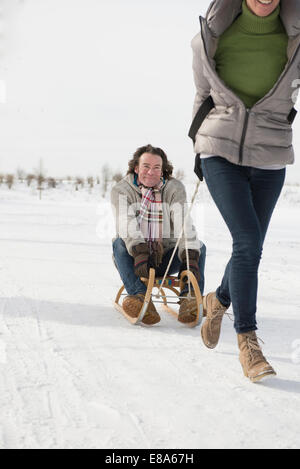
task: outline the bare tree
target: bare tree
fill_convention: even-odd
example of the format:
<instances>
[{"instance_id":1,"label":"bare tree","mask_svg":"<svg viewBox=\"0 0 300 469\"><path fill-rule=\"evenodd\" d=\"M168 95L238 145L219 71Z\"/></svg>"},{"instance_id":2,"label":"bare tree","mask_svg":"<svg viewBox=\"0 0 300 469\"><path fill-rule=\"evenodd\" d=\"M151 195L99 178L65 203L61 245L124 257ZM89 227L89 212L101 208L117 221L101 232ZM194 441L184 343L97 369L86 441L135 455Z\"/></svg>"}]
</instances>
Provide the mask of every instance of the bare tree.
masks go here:
<instances>
[{"instance_id":1,"label":"bare tree","mask_svg":"<svg viewBox=\"0 0 300 469\"><path fill-rule=\"evenodd\" d=\"M12 174L8 174L6 177L6 182L9 189L11 189L13 185L14 181L14 175Z\"/></svg>"},{"instance_id":2,"label":"bare tree","mask_svg":"<svg viewBox=\"0 0 300 469\"><path fill-rule=\"evenodd\" d=\"M35 178L35 175L33 174L27 174L26 179L28 188L29 187L30 187L32 182Z\"/></svg>"},{"instance_id":3,"label":"bare tree","mask_svg":"<svg viewBox=\"0 0 300 469\"><path fill-rule=\"evenodd\" d=\"M48 188L56 188L57 183L56 182L55 178L49 177L47 179Z\"/></svg>"},{"instance_id":4,"label":"bare tree","mask_svg":"<svg viewBox=\"0 0 300 469\"><path fill-rule=\"evenodd\" d=\"M36 178L38 186L37 188L39 192L39 198L41 201L42 196L43 184L45 181L45 171L43 167L43 163L41 158L40 161L39 167L36 171Z\"/></svg>"},{"instance_id":5,"label":"bare tree","mask_svg":"<svg viewBox=\"0 0 300 469\"><path fill-rule=\"evenodd\" d=\"M74 181L72 177L69 175L63 178L62 177L60 181L62 184L66 184L69 188L69 186L73 186Z\"/></svg>"},{"instance_id":6,"label":"bare tree","mask_svg":"<svg viewBox=\"0 0 300 469\"><path fill-rule=\"evenodd\" d=\"M107 192L108 186L108 184L110 180L111 175L111 171L108 165L104 165L101 170L102 176L101 181L102 179L102 197L104 198Z\"/></svg>"},{"instance_id":7,"label":"bare tree","mask_svg":"<svg viewBox=\"0 0 300 469\"><path fill-rule=\"evenodd\" d=\"M91 176L87 178L87 182L89 185L91 190L94 186L94 178Z\"/></svg>"},{"instance_id":8,"label":"bare tree","mask_svg":"<svg viewBox=\"0 0 300 469\"><path fill-rule=\"evenodd\" d=\"M121 172L117 171L118 172L115 172L112 178L112 180L116 182L116 183L120 182L123 178L123 176Z\"/></svg>"},{"instance_id":9,"label":"bare tree","mask_svg":"<svg viewBox=\"0 0 300 469\"><path fill-rule=\"evenodd\" d=\"M37 177L38 188L37 186L37 188L39 192L39 198L41 201L42 195L42 190L44 189L43 184L45 180L45 178L43 174L39 174Z\"/></svg>"},{"instance_id":10,"label":"bare tree","mask_svg":"<svg viewBox=\"0 0 300 469\"><path fill-rule=\"evenodd\" d=\"M79 187L80 185L82 189L84 186L84 179L80 177L76 177L75 182L75 190L78 191Z\"/></svg>"},{"instance_id":11,"label":"bare tree","mask_svg":"<svg viewBox=\"0 0 300 469\"><path fill-rule=\"evenodd\" d=\"M16 172L17 176L17 179L21 182L23 183L26 178L26 172L21 168L17 168Z\"/></svg>"},{"instance_id":12,"label":"bare tree","mask_svg":"<svg viewBox=\"0 0 300 469\"><path fill-rule=\"evenodd\" d=\"M0 176L0 185L4 182L5 176L4 178L4 174L1 173Z\"/></svg>"}]
</instances>

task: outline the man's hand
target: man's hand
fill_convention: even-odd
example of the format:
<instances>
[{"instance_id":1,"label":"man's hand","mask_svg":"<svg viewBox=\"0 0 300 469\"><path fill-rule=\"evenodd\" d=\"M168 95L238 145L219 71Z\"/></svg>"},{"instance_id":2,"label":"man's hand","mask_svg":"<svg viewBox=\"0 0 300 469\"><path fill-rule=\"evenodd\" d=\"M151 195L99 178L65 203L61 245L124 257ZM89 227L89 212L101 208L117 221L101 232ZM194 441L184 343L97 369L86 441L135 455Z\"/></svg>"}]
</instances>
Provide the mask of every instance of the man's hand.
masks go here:
<instances>
[{"instance_id":1,"label":"man's hand","mask_svg":"<svg viewBox=\"0 0 300 469\"><path fill-rule=\"evenodd\" d=\"M198 251L194 250L188 250L189 260L189 265L190 269L189 269L194 275L198 283L200 281L199 260L200 255ZM186 251L184 251L182 255L182 262L181 264L179 273L178 277L179 279L182 271L187 270L187 268ZM182 280L187 283L187 277L186 277Z\"/></svg>"},{"instance_id":2,"label":"man's hand","mask_svg":"<svg viewBox=\"0 0 300 469\"><path fill-rule=\"evenodd\" d=\"M140 278L142 277L147 278L149 278L149 273L148 264L150 252L149 253L149 248L147 243L142 243L133 247L132 249L134 260L134 267L135 275Z\"/></svg>"}]
</instances>

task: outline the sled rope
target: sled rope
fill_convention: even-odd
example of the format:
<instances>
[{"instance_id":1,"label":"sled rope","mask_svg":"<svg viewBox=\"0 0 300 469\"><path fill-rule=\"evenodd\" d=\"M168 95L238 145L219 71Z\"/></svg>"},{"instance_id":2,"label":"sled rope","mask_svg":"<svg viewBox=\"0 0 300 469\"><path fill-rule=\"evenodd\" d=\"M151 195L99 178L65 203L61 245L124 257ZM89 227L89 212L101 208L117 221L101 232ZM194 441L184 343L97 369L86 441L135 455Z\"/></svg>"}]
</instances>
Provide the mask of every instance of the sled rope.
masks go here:
<instances>
[{"instance_id":1,"label":"sled rope","mask_svg":"<svg viewBox=\"0 0 300 469\"><path fill-rule=\"evenodd\" d=\"M186 218L184 221L184 232L185 248L186 256L187 268L188 272L190 270L190 266L189 257L187 241L186 230ZM191 297L191 286L190 277L188 277L188 298L190 301Z\"/></svg>"},{"instance_id":2,"label":"sled rope","mask_svg":"<svg viewBox=\"0 0 300 469\"><path fill-rule=\"evenodd\" d=\"M189 270L189 259L187 243L186 230L186 223L193 207L196 198L200 185L200 180L198 180L193 197L192 198L190 206L188 211L185 217L183 225L181 231L180 235L175 246L171 257L169 263L167 267L162 281L159 289L156 296L158 299L161 295L161 291L169 271L171 265L180 242L183 236L184 236L185 240L185 245L187 264L187 270ZM188 278L189 294L189 298L191 298L191 285L190 278Z\"/></svg>"}]
</instances>

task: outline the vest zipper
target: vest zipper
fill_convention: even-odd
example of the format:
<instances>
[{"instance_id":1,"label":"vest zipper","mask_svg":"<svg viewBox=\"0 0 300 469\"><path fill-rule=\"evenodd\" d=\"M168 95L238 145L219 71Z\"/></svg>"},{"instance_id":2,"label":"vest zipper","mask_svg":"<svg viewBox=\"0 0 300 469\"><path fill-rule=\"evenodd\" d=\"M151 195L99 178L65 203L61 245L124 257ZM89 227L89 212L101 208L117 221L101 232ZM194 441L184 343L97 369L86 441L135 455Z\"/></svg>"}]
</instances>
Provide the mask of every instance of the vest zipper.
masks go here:
<instances>
[{"instance_id":1,"label":"vest zipper","mask_svg":"<svg viewBox=\"0 0 300 469\"><path fill-rule=\"evenodd\" d=\"M292 65L297 55L300 48L300 44L298 46L292 57L289 62L285 72L277 82L275 87L270 95L262 98L256 104L255 102L255 106L259 104L269 97L273 95L276 91L279 85L282 81L286 75L288 71ZM246 114L242 136L240 147L239 158L239 164L242 164L243 160L243 156L244 144L248 125L249 117L251 110L252 109L246 108Z\"/></svg>"},{"instance_id":2,"label":"vest zipper","mask_svg":"<svg viewBox=\"0 0 300 469\"><path fill-rule=\"evenodd\" d=\"M247 130L249 118L250 110L249 108L246 108L246 115L245 117L243 131L240 145L239 156L239 164L242 164L243 160L243 156L244 144Z\"/></svg>"}]
</instances>

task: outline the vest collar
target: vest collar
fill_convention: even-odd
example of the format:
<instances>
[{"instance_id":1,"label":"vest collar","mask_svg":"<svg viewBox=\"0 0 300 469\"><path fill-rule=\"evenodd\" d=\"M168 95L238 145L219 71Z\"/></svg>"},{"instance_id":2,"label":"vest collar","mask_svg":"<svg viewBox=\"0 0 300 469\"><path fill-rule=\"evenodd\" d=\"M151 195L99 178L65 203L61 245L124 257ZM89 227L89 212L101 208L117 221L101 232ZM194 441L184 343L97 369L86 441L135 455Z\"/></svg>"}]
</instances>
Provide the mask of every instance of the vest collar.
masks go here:
<instances>
[{"instance_id":1,"label":"vest collar","mask_svg":"<svg viewBox=\"0 0 300 469\"><path fill-rule=\"evenodd\" d=\"M243 0L213 0L209 7L206 16L207 24L213 36L218 37L222 35L242 12L242 6ZM300 34L300 0L281 0L280 5L280 17L287 34L290 37L294 37Z\"/></svg>"}]
</instances>

